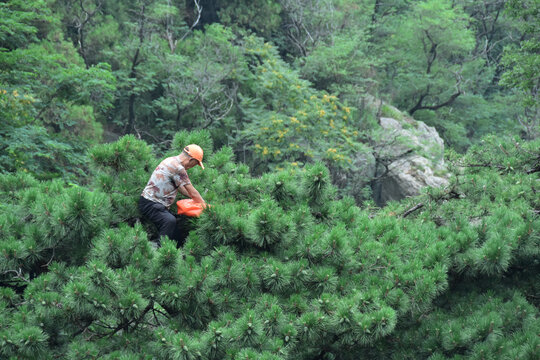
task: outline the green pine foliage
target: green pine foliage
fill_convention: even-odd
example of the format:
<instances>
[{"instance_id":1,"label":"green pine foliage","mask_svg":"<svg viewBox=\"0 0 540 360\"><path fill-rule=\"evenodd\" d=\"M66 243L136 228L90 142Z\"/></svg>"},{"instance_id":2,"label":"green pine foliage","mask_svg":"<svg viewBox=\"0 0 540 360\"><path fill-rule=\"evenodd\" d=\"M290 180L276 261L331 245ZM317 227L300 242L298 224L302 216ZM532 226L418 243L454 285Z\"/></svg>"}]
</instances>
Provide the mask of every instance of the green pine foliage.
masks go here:
<instances>
[{"instance_id":1,"label":"green pine foliage","mask_svg":"<svg viewBox=\"0 0 540 360\"><path fill-rule=\"evenodd\" d=\"M252 179L242 165L232 163L232 150L226 147L209 155L206 170L192 173L211 206L189 224L192 229L183 248L166 239L158 250L150 247L148 229L137 220L136 200L156 161L149 146L129 135L115 143L97 146L90 152L96 181L94 191L57 181L38 181L26 173L1 176L0 187L5 202L0 211L0 307L0 352L4 358L59 358L267 359L290 359L487 358L532 359L538 357L537 316L539 229L537 186L538 178L538 143L514 143L488 138L465 157L450 157L459 172L447 189L429 191L422 197L391 205L379 211L357 208L351 198L338 199L325 167L318 163L295 172L284 171ZM401 214L415 201L424 201L424 207L403 218ZM202 140L208 133L178 134L182 140Z\"/></svg>"},{"instance_id":2,"label":"green pine foliage","mask_svg":"<svg viewBox=\"0 0 540 360\"><path fill-rule=\"evenodd\" d=\"M109 197L112 208L112 214L107 215L112 222L117 223L138 217L137 201L148 179L149 174L159 163L153 158L151 148L143 141L137 139L132 135L128 135L114 143L99 145L92 148L89 152L89 156L94 172L94 187L104 193Z\"/></svg>"},{"instance_id":3,"label":"green pine foliage","mask_svg":"<svg viewBox=\"0 0 540 360\"><path fill-rule=\"evenodd\" d=\"M538 93L538 0L423 0L415 1L331 0L179 1L151 0L13 0L0 2L0 336L0 359L431 359L539 359L540 231ZM379 99L392 104L436 129L445 142L451 184L376 209L368 200L367 184L374 181L380 135L379 116L404 117L387 106L374 109ZM186 239L181 245L165 238L155 249L156 228L140 216L136 203L152 171L163 157L178 155L191 142L203 146L205 169L191 168L188 175L209 205L199 218L179 218Z\"/></svg>"}]
</instances>

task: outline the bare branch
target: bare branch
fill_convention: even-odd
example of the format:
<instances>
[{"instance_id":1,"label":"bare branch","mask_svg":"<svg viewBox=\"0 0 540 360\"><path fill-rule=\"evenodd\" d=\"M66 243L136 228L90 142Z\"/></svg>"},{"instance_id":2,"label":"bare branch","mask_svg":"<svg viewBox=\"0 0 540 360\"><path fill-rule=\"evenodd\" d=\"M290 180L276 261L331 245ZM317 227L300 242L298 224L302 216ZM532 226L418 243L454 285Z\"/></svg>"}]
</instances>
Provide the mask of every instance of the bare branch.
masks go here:
<instances>
[{"instance_id":1,"label":"bare branch","mask_svg":"<svg viewBox=\"0 0 540 360\"><path fill-rule=\"evenodd\" d=\"M456 84L454 85L456 88L456 92L450 96L447 100L441 103L435 105L427 106L421 104L425 98L429 93L429 86L425 93L421 95L420 99L414 107L409 110L411 117L416 111L421 110L436 110L442 107L448 106L452 104L459 96L463 94L463 91L461 90L461 86L463 79L460 72L454 72L456 79Z\"/></svg>"},{"instance_id":2,"label":"bare branch","mask_svg":"<svg viewBox=\"0 0 540 360\"><path fill-rule=\"evenodd\" d=\"M4 274L13 273L15 274L14 279L19 279L25 282L29 283L30 281L26 278L24 277L22 273L22 269L20 267L17 272L17 270L7 270L2 273L4 276Z\"/></svg>"},{"instance_id":3,"label":"bare branch","mask_svg":"<svg viewBox=\"0 0 540 360\"><path fill-rule=\"evenodd\" d=\"M76 29L77 29L77 40L79 47L79 51L85 63L87 69L89 68L89 64L86 53L85 44L84 29L87 23L89 23L92 18L101 8L102 4L101 0L99 0L94 10L92 11L87 10L84 5L84 0L79 0L79 5L84 15L84 21L82 17L76 16L73 21Z\"/></svg>"},{"instance_id":4,"label":"bare branch","mask_svg":"<svg viewBox=\"0 0 540 360\"><path fill-rule=\"evenodd\" d=\"M53 247L52 250L52 255L48 262L45 264L40 266L43 267L48 267L54 258L55 256L55 247Z\"/></svg>"},{"instance_id":5,"label":"bare branch","mask_svg":"<svg viewBox=\"0 0 540 360\"><path fill-rule=\"evenodd\" d=\"M423 207L425 205L422 203L420 203L416 205L409 209L403 213L402 218L404 218L411 214L413 212Z\"/></svg>"},{"instance_id":6,"label":"bare branch","mask_svg":"<svg viewBox=\"0 0 540 360\"><path fill-rule=\"evenodd\" d=\"M200 5L200 0L194 0L194 3L196 7L197 11L197 18L193 24L191 26L188 31L184 34L180 40L182 42L193 29L198 23L201 17L203 7Z\"/></svg>"}]
</instances>

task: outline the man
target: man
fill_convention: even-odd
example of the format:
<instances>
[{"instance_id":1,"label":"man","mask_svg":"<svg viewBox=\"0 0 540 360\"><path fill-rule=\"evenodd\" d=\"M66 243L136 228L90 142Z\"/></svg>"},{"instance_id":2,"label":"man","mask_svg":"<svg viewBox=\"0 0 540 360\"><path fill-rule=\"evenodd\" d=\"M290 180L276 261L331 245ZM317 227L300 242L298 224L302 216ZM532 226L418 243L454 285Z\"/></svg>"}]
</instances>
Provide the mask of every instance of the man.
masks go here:
<instances>
[{"instance_id":1,"label":"man","mask_svg":"<svg viewBox=\"0 0 540 360\"><path fill-rule=\"evenodd\" d=\"M168 211L169 207L173 204L179 191L184 195L193 199L196 203L206 204L198 191L195 189L191 183L186 170L187 170L199 164L204 170L203 160L203 150L198 145L192 144L185 147L181 154L164 159L155 169L141 195L138 206L141 214L153 222L157 227L159 232L160 238L165 235L179 243L181 234L178 230L176 224L176 217Z\"/></svg>"}]
</instances>

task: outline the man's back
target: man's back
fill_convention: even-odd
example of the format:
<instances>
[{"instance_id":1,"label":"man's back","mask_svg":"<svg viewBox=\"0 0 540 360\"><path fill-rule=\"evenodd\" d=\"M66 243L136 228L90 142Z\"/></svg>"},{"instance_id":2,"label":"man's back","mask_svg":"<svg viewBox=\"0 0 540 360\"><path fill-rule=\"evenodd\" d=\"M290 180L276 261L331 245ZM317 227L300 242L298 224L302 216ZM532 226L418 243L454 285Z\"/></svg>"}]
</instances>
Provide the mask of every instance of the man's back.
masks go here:
<instances>
[{"instance_id":1,"label":"man's back","mask_svg":"<svg viewBox=\"0 0 540 360\"><path fill-rule=\"evenodd\" d=\"M178 191L178 186L184 186L191 183L187 173L180 161L179 156L174 156L165 159L157 166L149 180L141 195L145 198L154 202L160 203L168 208L171 206L175 199Z\"/></svg>"}]
</instances>

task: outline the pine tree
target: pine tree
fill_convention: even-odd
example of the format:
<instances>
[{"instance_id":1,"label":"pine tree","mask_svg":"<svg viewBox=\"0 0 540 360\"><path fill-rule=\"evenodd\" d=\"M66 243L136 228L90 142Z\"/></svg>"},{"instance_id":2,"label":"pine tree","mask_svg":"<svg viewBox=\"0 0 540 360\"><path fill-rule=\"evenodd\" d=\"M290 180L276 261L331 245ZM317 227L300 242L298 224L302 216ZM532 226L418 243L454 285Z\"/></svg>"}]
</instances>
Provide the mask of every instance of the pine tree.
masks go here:
<instances>
[{"instance_id":1,"label":"pine tree","mask_svg":"<svg viewBox=\"0 0 540 360\"><path fill-rule=\"evenodd\" d=\"M323 164L312 164L297 172L280 171L254 179L245 165L233 163L233 151L227 147L207 153L206 170L190 169L190 178L211 205L200 217L186 222L190 232L184 245L166 239L157 250L148 245L154 229L140 219L135 203L157 160L146 143L128 135L115 143L96 146L90 153L93 162L92 187L71 186L60 180L38 181L23 173L0 175L0 192L5 200L0 207L0 354L1 358L140 359L346 359L487 358L538 359L538 262L540 235L538 185L539 143L502 142L490 137L463 157L450 154L456 175L447 189L431 189L420 197L393 204L378 210L357 208L351 198L340 199ZM208 132L178 133L169 153L179 153L186 142L211 143Z\"/></svg>"}]
</instances>

